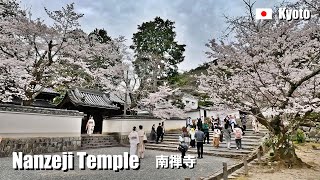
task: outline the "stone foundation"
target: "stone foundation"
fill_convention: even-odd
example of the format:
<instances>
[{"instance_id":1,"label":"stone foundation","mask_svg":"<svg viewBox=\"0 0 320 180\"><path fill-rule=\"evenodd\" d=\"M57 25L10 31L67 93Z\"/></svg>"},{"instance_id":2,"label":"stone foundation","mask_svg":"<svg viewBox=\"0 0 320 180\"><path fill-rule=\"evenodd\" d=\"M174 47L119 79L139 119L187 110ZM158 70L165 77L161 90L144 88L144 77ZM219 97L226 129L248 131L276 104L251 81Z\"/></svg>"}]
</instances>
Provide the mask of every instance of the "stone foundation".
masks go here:
<instances>
[{"instance_id":1,"label":"stone foundation","mask_svg":"<svg viewBox=\"0 0 320 180\"><path fill-rule=\"evenodd\" d=\"M56 152L73 151L79 150L81 147L81 137L47 137L39 137L37 138L21 138L17 139L13 138L3 138L1 142L0 143L0 157L5 157L12 156L12 152L22 152L25 154L33 154L52 153Z\"/></svg>"}]
</instances>

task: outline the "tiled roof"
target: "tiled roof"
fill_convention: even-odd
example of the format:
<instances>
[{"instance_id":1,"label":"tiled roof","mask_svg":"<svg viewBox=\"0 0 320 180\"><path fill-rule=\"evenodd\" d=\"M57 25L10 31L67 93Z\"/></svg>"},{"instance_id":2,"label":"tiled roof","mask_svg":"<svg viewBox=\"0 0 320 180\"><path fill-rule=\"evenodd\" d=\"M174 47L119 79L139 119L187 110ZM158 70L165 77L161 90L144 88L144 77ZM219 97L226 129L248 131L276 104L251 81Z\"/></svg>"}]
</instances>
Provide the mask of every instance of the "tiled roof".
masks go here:
<instances>
[{"instance_id":1,"label":"tiled roof","mask_svg":"<svg viewBox=\"0 0 320 180\"><path fill-rule=\"evenodd\" d=\"M114 91L109 93L109 98L112 102L116 102L122 104L126 103L125 102L124 99L125 101L125 92L118 91ZM128 94L127 99L127 104L130 105L131 103L130 97Z\"/></svg>"},{"instance_id":2,"label":"tiled roof","mask_svg":"<svg viewBox=\"0 0 320 180\"><path fill-rule=\"evenodd\" d=\"M59 94L59 93L55 91L51 88L44 88L44 90L43 88L41 92L53 94ZM43 86L37 85L36 84L35 91L39 91L42 87Z\"/></svg>"},{"instance_id":3,"label":"tiled roof","mask_svg":"<svg viewBox=\"0 0 320 180\"><path fill-rule=\"evenodd\" d=\"M103 93L99 91L83 89L75 88L73 89L68 91L68 95L73 104L79 105L86 106L103 108L110 109L118 109L120 108L115 105L113 105L111 100L108 98L107 94Z\"/></svg>"}]
</instances>

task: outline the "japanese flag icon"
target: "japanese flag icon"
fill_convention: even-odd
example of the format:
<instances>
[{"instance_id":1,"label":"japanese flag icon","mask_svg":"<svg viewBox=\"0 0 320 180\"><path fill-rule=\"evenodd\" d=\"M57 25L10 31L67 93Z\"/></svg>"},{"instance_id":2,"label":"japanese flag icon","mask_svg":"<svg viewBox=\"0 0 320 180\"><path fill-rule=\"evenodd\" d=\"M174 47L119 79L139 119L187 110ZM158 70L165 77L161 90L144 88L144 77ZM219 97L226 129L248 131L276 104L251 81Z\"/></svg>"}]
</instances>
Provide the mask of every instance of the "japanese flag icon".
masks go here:
<instances>
[{"instance_id":1,"label":"japanese flag icon","mask_svg":"<svg viewBox=\"0 0 320 180\"><path fill-rule=\"evenodd\" d=\"M257 8L256 11L256 19L272 19L272 9L270 8Z\"/></svg>"}]
</instances>

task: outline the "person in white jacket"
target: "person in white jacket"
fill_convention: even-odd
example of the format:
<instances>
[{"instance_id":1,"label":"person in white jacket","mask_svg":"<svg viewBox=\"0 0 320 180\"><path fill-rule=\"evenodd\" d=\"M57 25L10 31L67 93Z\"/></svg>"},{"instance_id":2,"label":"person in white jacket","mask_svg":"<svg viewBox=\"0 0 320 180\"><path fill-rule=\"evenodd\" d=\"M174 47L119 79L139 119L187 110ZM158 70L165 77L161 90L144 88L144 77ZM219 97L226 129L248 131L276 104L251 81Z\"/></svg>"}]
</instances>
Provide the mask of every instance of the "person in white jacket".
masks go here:
<instances>
[{"instance_id":1,"label":"person in white jacket","mask_svg":"<svg viewBox=\"0 0 320 180\"><path fill-rule=\"evenodd\" d=\"M91 117L88 121L86 127L87 133L90 137L91 133L92 135L94 130L95 124L95 122L93 118Z\"/></svg>"},{"instance_id":2,"label":"person in white jacket","mask_svg":"<svg viewBox=\"0 0 320 180\"><path fill-rule=\"evenodd\" d=\"M136 128L134 125L133 130L128 136L130 144L130 155L137 155L137 150L139 149L137 149L139 142L139 135L137 131L136 132Z\"/></svg>"}]
</instances>

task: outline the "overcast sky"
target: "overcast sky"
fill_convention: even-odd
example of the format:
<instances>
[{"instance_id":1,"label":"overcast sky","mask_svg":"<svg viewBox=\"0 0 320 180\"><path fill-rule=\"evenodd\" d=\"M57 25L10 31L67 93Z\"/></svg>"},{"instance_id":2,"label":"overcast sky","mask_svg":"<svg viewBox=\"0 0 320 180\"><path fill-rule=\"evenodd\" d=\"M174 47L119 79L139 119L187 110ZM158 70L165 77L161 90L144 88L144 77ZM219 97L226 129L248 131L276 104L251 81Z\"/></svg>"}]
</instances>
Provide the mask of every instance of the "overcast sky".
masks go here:
<instances>
[{"instance_id":1,"label":"overcast sky","mask_svg":"<svg viewBox=\"0 0 320 180\"><path fill-rule=\"evenodd\" d=\"M22 0L22 8L31 8L33 18L40 17L46 21L48 19L43 7L47 7L50 10L57 10L69 3L74 2L76 11L85 15L81 20L81 25L83 30L88 33L97 28L103 28L113 37L117 37L121 35L125 36L127 40L127 44L131 46L132 40L132 36L137 30L137 26L147 21L153 20L157 15L164 19L168 19L175 22L175 30L177 34L177 39L179 43L186 44L185 59L178 67L182 70L188 70L196 67L205 62L210 60L206 58L204 53L207 49L204 44L214 37L219 37L226 28L224 21L223 14L235 16L242 15L245 11L245 7L242 0L57 0L53 1L49 0ZM270 8L283 1L281 0L256 0L256 8Z\"/></svg>"}]
</instances>

